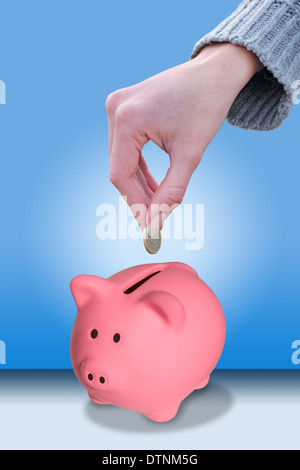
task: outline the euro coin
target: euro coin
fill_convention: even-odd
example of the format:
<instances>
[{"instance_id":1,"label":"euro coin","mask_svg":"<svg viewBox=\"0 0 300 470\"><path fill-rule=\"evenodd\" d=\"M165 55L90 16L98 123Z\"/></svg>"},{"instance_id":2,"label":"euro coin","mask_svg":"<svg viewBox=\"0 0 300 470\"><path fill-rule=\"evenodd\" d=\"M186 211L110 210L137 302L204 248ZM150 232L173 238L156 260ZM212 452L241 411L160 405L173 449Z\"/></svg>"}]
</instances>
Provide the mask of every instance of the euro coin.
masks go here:
<instances>
[{"instance_id":1,"label":"euro coin","mask_svg":"<svg viewBox=\"0 0 300 470\"><path fill-rule=\"evenodd\" d=\"M143 236L143 240L146 251L151 254L156 254L159 250L161 246L161 236L160 232L152 236L148 228L147 227L144 231Z\"/></svg>"}]
</instances>

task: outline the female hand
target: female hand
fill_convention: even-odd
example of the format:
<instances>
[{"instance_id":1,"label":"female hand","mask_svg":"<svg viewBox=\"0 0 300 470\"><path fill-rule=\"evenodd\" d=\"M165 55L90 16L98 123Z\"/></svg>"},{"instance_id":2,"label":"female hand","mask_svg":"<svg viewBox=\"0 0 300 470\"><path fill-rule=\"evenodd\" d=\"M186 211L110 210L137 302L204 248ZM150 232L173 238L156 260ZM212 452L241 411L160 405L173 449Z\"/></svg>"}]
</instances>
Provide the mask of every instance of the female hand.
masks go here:
<instances>
[{"instance_id":1,"label":"female hand","mask_svg":"<svg viewBox=\"0 0 300 470\"><path fill-rule=\"evenodd\" d=\"M109 130L109 158L110 180L127 200L130 207L139 207L139 212L133 211L142 230L151 223L151 234L160 230L171 209L181 203L191 177L201 160L205 150L223 123L233 102L240 91L261 67L259 60L256 55L244 48L227 43L217 43L205 47L196 58L159 74L133 86L116 91L109 95L106 102ZM142 154L143 147L150 139L168 154L170 159L170 166L162 182L158 184L150 173Z\"/></svg>"}]
</instances>

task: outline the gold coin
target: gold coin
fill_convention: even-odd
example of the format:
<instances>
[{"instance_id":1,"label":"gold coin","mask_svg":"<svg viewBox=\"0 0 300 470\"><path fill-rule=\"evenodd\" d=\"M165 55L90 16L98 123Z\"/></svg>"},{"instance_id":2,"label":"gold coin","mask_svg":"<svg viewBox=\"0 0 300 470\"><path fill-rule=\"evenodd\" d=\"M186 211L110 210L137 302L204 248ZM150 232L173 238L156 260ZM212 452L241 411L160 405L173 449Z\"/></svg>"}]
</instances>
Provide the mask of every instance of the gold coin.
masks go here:
<instances>
[{"instance_id":1,"label":"gold coin","mask_svg":"<svg viewBox=\"0 0 300 470\"><path fill-rule=\"evenodd\" d=\"M161 236L160 232L154 236L152 237L147 227L144 231L143 236L143 240L146 251L151 254L156 254L159 250L161 246Z\"/></svg>"}]
</instances>

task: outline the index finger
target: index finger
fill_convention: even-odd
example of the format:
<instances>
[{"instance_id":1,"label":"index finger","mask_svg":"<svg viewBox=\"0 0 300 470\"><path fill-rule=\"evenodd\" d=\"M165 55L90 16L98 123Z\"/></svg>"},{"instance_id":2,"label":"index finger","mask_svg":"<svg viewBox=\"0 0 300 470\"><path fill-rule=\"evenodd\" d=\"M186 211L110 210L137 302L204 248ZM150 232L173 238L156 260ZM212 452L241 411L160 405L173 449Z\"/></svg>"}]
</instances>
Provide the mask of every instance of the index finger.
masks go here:
<instances>
[{"instance_id":1,"label":"index finger","mask_svg":"<svg viewBox=\"0 0 300 470\"><path fill-rule=\"evenodd\" d=\"M145 190L145 189L138 176L138 168L140 156L140 151L144 144L143 142L138 143L129 133L123 131L119 133L115 130L110 159L110 180L126 200L138 222L142 231L144 230L146 223L146 214L150 199Z\"/></svg>"}]
</instances>

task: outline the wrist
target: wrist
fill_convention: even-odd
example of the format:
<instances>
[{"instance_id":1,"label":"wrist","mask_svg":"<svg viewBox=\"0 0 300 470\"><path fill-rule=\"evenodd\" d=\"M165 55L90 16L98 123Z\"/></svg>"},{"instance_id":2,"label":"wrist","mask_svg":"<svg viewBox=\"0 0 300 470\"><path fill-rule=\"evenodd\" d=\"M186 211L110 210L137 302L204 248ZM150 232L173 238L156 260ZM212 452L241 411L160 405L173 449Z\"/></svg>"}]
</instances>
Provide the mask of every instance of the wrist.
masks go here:
<instances>
[{"instance_id":1,"label":"wrist","mask_svg":"<svg viewBox=\"0 0 300 470\"><path fill-rule=\"evenodd\" d=\"M239 93L249 81L255 73L262 69L263 67L258 57L252 52L243 47L227 42L222 43L215 43L205 46L198 55L193 60L197 61L202 64L210 65L214 68L216 72L220 74L225 85L233 90L237 93Z\"/></svg>"}]
</instances>

